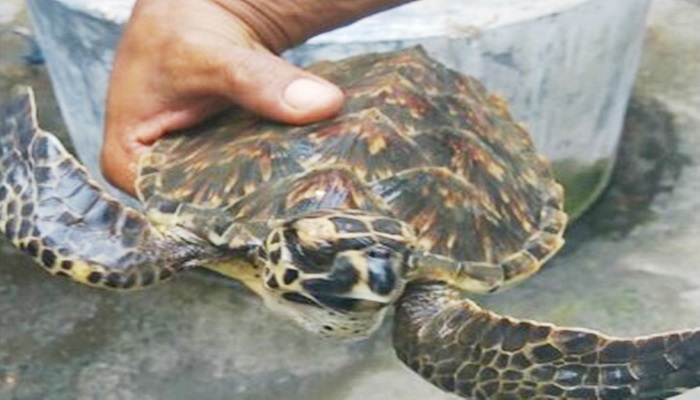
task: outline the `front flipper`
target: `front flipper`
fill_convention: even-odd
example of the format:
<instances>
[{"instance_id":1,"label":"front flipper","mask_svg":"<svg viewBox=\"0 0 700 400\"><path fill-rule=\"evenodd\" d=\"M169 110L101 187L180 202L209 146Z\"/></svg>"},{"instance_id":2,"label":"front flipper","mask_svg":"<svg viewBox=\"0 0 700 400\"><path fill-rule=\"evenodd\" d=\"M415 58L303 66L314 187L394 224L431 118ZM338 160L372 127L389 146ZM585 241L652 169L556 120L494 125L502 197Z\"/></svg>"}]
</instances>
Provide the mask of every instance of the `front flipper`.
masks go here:
<instances>
[{"instance_id":1,"label":"front flipper","mask_svg":"<svg viewBox=\"0 0 700 400\"><path fill-rule=\"evenodd\" d=\"M81 283L112 288L129 288L147 285L170 276L175 272L195 265L203 259L215 257L216 250L185 230L172 229L162 232L157 229L140 213L122 204L107 194L89 175L85 168L68 153L54 136L39 129L37 125L33 95L30 88L19 88L0 113L0 229L14 245L37 260L52 274L68 276Z\"/></svg>"},{"instance_id":2,"label":"front flipper","mask_svg":"<svg viewBox=\"0 0 700 400\"><path fill-rule=\"evenodd\" d=\"M589 330L561 328L551 325L513 319L485 311L469 300L461 299L458 291L437 283L410 285L398 303L394 329L394 344L398 357L412 369L440 388L469 399L657 399L669 397L700 384L700 331L693 330L627 339L609 337Z\"/></svg>"}]
</instances>

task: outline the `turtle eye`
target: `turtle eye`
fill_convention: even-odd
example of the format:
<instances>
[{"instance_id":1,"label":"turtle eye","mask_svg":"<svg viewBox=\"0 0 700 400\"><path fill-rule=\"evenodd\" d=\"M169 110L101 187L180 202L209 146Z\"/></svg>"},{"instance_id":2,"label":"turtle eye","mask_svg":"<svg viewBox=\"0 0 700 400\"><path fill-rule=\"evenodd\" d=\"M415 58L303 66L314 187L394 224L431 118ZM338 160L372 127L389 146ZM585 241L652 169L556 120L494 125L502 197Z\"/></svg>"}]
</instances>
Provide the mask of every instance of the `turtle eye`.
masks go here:
<instances>
[{"instance_id":1,"label":"turtle eye","mask_svg":"<svg viewBox=\"0 0 700 400\"><path fill-rule=\"evenodd\" d=\"M376 259L385 260L391 259L392 251L385 247L381 246L377 246L372 248L366 253L368 257Z\"/></svg>"}]
</instances>

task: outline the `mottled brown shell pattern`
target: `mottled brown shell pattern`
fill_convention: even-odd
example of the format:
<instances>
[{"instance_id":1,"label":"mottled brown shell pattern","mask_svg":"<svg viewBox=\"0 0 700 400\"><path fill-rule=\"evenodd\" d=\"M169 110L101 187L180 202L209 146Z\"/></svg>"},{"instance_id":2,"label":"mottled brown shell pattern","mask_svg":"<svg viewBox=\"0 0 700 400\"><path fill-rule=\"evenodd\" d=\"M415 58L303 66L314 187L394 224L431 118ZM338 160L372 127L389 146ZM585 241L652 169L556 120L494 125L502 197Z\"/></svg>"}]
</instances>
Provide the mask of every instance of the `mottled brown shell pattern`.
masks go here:
<instances>
[{"instance_id":1,"label":"mottled brown shell pattern","mask_svg":"<svg viewBox=\"0 0 700 400\"><path fill-rule=\"evenodd\" d=\"M224 209L239 222L267 221L325 208L368 210L407 221L418 229L421 246L433 253L457 260L497 263L521 250L527 241L541 229L542 210L548 208L561 209L562 190L554 181L548 166L537 154L527 133L510 116L502 99L487 92L479 82L455 72L430 59L423 50L415 48L386 54L355 57L339 63L324 62L311 67L312 71L338 84L346 93L347 101L341 114L336 118L306 126L291 127L263 120L239 110L234 110L195 130L171 135L155 144L151 153L142 160L139 187L141 200L155 208L160 201L188 204L211 209Z\"/></svg>"}]
</instances>

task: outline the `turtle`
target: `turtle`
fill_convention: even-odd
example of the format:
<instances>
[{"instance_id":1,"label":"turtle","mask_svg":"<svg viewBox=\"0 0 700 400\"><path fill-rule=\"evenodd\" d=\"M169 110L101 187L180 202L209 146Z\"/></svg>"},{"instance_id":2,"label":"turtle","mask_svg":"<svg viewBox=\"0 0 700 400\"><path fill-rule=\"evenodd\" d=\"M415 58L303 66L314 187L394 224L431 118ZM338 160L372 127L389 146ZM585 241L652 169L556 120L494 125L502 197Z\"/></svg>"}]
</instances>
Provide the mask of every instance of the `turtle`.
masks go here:
<instances>
[{"instance_id":1,"label":"turtle","mask_svg":"<svg viewBox=\"0 0 700 400\"><path fill-rule=\"evenodd\" d=\"M0 230L17 247L34 258L46 271L87 285L122 290L145 287L198 267L241 282L260 297L267 306L311 332L328 338L359 339L372 335L389 310L393 310L393 345L399 359L429 382L446 391L473 399L607 399L668 397L700 384L700 330L685 330L642 337L618 338L582 328L569 328L499 315L482 308L467 296L497 292L534 275L562 247L568 218L563 206L563 189L556 181L547 160L537 152L526 129L512 117L505 100L487 90L483 84L432 59L421 47L315 63L308 70L338 84L347 95L343 110L331 119L303 126L291 126L265 120L235 107L196 127L172 133L157 141L139 162L136 190L141 207L130 207L108 193L52 134L38 128L32 89L18 87L0 115Z\"/></svg>"}]
</instances>

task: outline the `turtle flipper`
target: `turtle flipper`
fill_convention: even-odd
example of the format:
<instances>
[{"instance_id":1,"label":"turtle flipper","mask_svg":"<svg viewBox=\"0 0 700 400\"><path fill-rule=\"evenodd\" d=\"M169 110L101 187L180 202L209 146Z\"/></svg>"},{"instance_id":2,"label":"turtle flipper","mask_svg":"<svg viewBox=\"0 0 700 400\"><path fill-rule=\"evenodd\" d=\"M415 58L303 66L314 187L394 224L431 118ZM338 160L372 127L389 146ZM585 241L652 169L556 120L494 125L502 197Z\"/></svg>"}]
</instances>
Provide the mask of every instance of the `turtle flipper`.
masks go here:
<instances>
[{"instance_id":1,"label":"turtle flipper","mask_svg":"<svg viewBox=\"0 0 700 400\"><path fill-rule=\"evenodd\" d=\"M124 288L143 286L168 277L174 272L189 267L201 259L213 256L205 253L212 250L184 232L172 230L162 234L140 213L124 205L107 194L90 176L84 167L68 153L54 136L39 129L36 119L34 100L31 88L18 88L0 113L0 230L17 247L35 258L52 274L68 276L77 281L91 285Z\"/></svg>"},{"instance_id":2,"label":"turtle flipper","mask_svg":"<svg viewBox=\"0 0 700 400\"><path fill-rule=\"evenodd\" d=\"M483 399L561 399L657 399L669 397L700 384L700 329L627 339L613 338L589 330L559 328L553 325L517 320L485 311L469 300L461 299L458 292L441 284L415 284L410 286L398 304L394 330L394 344L398 357L412 369L437 386L466 398Z\"/></svg>"}]
</instances>

